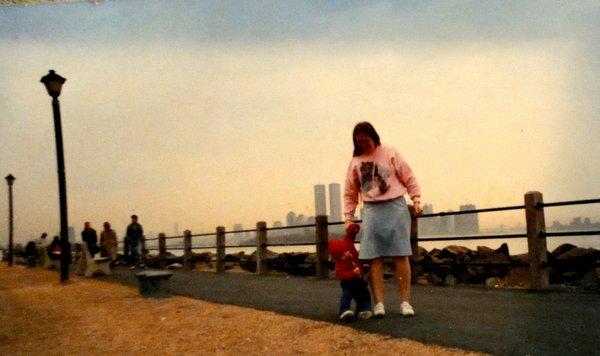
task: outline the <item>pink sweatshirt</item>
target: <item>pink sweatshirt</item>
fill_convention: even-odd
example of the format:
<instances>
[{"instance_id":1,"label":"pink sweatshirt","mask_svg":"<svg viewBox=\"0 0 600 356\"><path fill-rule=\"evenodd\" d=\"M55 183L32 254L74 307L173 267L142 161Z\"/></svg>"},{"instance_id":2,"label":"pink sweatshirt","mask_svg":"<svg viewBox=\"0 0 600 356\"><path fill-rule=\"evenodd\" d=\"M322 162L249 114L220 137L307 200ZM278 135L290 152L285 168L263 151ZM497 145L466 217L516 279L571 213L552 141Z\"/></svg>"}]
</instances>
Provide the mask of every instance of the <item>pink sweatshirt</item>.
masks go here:
<instances>
[{"instance_id":1,"label":"pink sweatshirt","mask_svg":"<svg viewBox=\"0 0 600 356\"><path fill-rule=\"evenodd\" d=\"M359 201L359 193L362 201L367 202L391 200L402 196L408 192L411 200L420 195L420 188L415 176L407 163L394 148L384 145L380 145L369 155L361 155L353 158L350 163L345 181L344 202L344 219L352 219Z\"/></svg>"}]
</instances>

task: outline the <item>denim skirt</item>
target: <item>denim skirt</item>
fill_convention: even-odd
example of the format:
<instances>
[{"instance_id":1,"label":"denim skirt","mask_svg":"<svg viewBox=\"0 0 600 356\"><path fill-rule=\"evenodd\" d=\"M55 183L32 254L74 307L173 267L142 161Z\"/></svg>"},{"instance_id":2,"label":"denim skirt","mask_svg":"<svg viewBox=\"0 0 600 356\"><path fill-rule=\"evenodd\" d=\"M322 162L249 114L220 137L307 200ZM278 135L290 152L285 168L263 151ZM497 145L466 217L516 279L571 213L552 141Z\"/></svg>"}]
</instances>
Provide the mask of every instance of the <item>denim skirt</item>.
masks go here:
<instances>
[{"instance_id":1,"label":"denim skirt","mask_svg":"<svg viewBox=\"0 0 600 356\"><path fill-rule=\"evenodd\" d=\"M382 202L365 202L362 219L359 258L366 260L383 257L410 256L412 253L410 241L410 232L411 220L409 211L404 196L395 199Z\"/></svg>"}]
</instances>

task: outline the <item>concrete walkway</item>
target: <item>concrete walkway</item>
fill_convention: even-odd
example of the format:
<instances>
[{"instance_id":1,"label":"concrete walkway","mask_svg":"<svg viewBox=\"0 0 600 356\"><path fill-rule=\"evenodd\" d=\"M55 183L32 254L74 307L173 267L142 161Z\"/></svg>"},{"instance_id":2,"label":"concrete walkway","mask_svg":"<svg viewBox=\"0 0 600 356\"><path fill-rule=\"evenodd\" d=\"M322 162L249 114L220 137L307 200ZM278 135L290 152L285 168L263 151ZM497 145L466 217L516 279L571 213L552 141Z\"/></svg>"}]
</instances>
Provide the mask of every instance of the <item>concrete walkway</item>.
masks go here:
<instances>
[{"instance_id":1,"label":"concrete walkway","mask_svg":"<svg viewBox=\"0 0 600 356\"><path fill-rule=\"evenodd\" d=\"M385 318L356 321L348 325L359 330L440 345L504 355L596 355L600 355L600 294L553 292L537 293L514 290L493 290L476 287L445 287L415 286L412 290L412 303L416 312L416 317L404 318L398 314L399 303L395 285L386 281L386 308L387 314ZM207 272L191 271L176 271L170 282L170 289L172 293L214 302L235 305L317 320L338 323L337 316L340 293L339 283L334 280L324 281L306 277L260 276L244 273L227 273L219 275ZM118 267L111 276L97 278L137 286L134 271Z\"/></svg>"}]
</instances>

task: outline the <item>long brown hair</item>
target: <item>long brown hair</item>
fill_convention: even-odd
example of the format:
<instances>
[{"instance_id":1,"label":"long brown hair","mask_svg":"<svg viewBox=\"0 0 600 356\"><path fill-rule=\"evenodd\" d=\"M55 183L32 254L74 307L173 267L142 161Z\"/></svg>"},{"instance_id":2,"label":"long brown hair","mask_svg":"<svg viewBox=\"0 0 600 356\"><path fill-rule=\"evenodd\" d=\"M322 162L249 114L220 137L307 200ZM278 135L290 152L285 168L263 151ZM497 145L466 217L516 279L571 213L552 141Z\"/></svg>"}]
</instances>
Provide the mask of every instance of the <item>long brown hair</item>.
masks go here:
<instances>
[{"instance_id":1,"label":"long brown hair","mask_svg":"<svg viewBox=\"0 0 600 356\"><path fill-rule=\"evenodd\" d=\"M365 121L366 122L360 122L354 127L352 135L352 139L354 144L354 149L353 156L355 157L360 155L363 153L361 148L358 145L356 139L357 134L364 134L372 139L376 147L380 145L380 138L375 129L370 123Z\"/></svg>"}]
</instances>

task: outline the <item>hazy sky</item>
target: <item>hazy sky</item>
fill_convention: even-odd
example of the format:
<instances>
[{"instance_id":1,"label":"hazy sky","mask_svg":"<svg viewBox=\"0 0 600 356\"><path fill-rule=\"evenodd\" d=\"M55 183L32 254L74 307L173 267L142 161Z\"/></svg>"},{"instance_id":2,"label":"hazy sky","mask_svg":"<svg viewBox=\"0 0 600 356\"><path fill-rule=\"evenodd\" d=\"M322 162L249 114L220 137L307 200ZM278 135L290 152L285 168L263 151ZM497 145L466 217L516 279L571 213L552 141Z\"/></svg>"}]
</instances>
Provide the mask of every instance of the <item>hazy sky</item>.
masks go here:
<instances>
[{"instance_id":1,"label":"hazy sky","mask_svg":"<svg viewBox=\"0 0 600 356\"><path fill-rule=\"evenodd\" d=\"M216 225L253 227L258 220L283 220L287 211L314 215L313 184L343 183L352 151L351 130L359 120L373 122L384 143L396 147L412 167L421 185L424 201L433 204L435 211L455 209L468 202L482 207L522 204L525 191L540 190L547 201L596 198L600 196L600 20L600 4L596 1L518 1L390 2L114 1L0 8L0 175L15 175L16 239L23 242L44 232L55 233L59 227L55 146L50 99L39 80L50 68L67 78L61 97L70 223L79 233L85 220L100 230L102 221L111 221L121 237L132 212L137 213L146 231L173 233L173 225L196 232L214 231ZM599 207L582 206L548 211L547 222L583 215L600 221ZM483 226L524 223L523 212L480 216ZM0 244L7 239L7 188L3 182L0 197Z\"/></svg>"}]
</instances>

